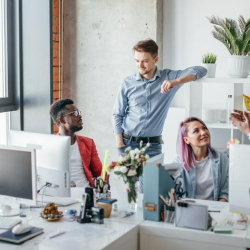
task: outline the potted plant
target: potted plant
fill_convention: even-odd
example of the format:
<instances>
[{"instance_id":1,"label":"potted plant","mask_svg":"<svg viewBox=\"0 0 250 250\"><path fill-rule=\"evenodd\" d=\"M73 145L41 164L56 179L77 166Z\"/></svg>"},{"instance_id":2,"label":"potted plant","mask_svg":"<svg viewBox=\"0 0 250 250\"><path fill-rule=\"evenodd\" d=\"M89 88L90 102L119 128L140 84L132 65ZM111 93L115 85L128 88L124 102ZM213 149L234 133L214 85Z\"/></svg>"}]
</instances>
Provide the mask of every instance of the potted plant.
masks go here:
<instances>
[{"instance_id":1,"label":"potted plant","mask_svg":"<svg viewBox=\"0 0 250 250\"><path fill-rule=\"evenodd\" d=\"M211 53L207 53L202 56L202 60L203 66L207 69L207 73L205 77L209 78L213 78L215 77L216 67L216 62L217 56L215 54Z\"/></svg>"},{"instance_id":2,"label":"potted plant","mask_svg":"<svg viewBox=\"0 0 250 250\"><path fill-rule=\"evenodd\" d=\"M231 54L228 58L228 73L230 77L239 77L244 78L248 77L249 72L250 68L250 57L248 56L250 52L250 18L246 22L243 16L239 16L238 21L238 25L235 20L227 18L223 19L217 17L211 16L213 17L209 18L210 23L214 24L214 29L215 29L212 33L213 37L223 43Z\"/></svg>"}]
</instances>

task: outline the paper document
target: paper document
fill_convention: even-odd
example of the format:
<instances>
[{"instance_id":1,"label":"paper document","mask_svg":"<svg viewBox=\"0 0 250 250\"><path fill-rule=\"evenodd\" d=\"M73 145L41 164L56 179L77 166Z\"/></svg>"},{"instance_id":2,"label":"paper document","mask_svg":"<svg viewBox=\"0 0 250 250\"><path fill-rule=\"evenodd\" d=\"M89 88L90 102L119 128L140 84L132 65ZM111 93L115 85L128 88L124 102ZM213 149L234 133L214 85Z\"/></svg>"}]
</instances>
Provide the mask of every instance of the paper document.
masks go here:
<instances>
[{"instance_id":1,"label":"paper document","mask_svg":"<svg viewBox=\"0 0 250 250\"><path fill-rule=\"evenodd\" d=\"M99 238L103 236L114 232L114 230L109 229L104 226L106 225L96 225L82 224L82 225L75 228L69 231L67 231L63 234L54 238L51 239L52 241L65 244L73 244L80 243L91 240L97 238Z\"/></svg>"}]
</instances>

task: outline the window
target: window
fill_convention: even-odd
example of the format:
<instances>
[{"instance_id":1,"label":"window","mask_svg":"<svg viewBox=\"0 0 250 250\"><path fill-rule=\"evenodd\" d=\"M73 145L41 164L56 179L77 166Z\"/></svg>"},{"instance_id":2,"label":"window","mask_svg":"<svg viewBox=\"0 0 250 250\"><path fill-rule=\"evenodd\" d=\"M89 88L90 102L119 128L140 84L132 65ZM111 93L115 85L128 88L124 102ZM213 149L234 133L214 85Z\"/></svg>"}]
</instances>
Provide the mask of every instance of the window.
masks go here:
<instances>
[{"instance_id":1,"label":"window","mask_svg":"<svg viewBox=\"0 0 250 250\"><path fill-rule=\"evenodd\" d=\"M0 113L0 129L1 127L0 132L0 144L7 144L7 137L8 125L7 121L8 113L6 112L4 113Z\"/></svg>"},{"instance_id":2,"label":"window","mask_svg":"<svg viewBox=\"0 0 250 250\"><path fill-rule=\"evenodd\" d=\"M9 111L16 110L15 101L15 84L16 86L19 79L19 73L18 69L19 61L19 57L18 53L19 49L19 41L18 37L19 27L19 1L15 0L0 0L0 112L5 112Z\"/></svg>"}]
</instances>

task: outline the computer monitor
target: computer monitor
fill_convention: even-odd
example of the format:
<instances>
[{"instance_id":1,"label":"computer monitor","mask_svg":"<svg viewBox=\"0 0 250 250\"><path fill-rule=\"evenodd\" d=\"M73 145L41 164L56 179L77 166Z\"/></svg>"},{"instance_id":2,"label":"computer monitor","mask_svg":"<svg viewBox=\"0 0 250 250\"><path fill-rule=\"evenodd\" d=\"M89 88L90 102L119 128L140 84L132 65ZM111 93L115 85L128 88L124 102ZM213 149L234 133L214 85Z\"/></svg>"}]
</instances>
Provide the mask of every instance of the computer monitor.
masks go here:
<instances>
[{"instance_id":1,"label":"computer monitor","mask_svg":"<svg viewBox=\"0 0 250 250\"><path fill-rule=\"evenodd\" d=\"M44 194L53 196L64 197L70 197L71 194L70 189L70 136L62 136L47 134L36 133L20 131L10 130L8 137L8 144L11 145L28 147L36 149L37 180L37 189L39 190L48 182L52 184L52 186L47 188L40 191L41 195L45 189ZM56 186L58 188L53 188Z\"/></svg>"},{"instance_id":2,"label":"computer monitor","mask_svg":"<svg viewBox=\"0 0 250 250\"><path fill-rule=\"evenodd\" d=\"M36 195L37 191L36 186L36 171L35 150L30 148L25 148L9 146L0 146L0 205L0 216L12 216L20 214L20 209L19 211L20 204L31 205L36 205Z\"/></svg>"},{"instance_id":3,"label":"computer monitor","mask_svg":"<svg viewBox=\"0 0 250 250\"><path fill-rule=\"evenodd\" d=\"M230 210L243 213L250 214L250 145L230 145L229 156L229 204Z\"/></svg>"}]
</instances>

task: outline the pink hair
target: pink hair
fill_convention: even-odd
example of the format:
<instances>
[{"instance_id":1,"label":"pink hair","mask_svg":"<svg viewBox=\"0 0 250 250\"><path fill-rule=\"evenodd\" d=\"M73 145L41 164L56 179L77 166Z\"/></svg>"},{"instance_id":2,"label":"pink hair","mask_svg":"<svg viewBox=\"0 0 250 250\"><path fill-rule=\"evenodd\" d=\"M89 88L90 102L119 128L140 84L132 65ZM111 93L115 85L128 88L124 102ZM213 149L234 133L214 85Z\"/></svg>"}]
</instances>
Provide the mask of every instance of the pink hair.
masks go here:
<instances>
[{"instance_id":1,"label":"pink hair","mask_svg":"<svg viewBox=\"0 0 250 250\"><path fill-rule=\"evenodd\" d=\"M184 165L184 169L188 171L192 168L190 167L195 167L194 161L192 153L192 147L188 144L184 142L183 137L187 137L188 123L195 121L197 121L204 125L207 129L207 127L203 121L198 118L194 117L190 117L188 118L187 118L180 124L177 139L177 153L182 163L183 161ZM211 146L211 138L208 147L214 157L217 157L217 153L216 152Z\"/></svg>"}]
</instances>

